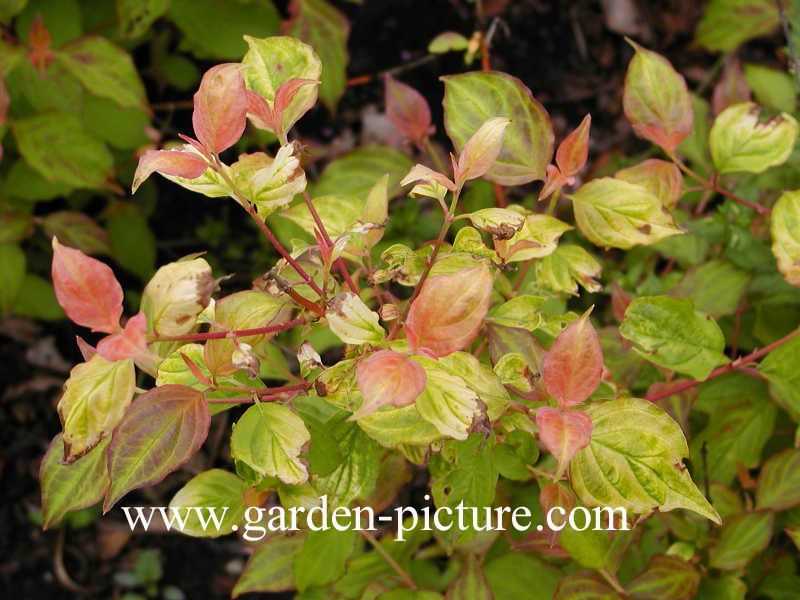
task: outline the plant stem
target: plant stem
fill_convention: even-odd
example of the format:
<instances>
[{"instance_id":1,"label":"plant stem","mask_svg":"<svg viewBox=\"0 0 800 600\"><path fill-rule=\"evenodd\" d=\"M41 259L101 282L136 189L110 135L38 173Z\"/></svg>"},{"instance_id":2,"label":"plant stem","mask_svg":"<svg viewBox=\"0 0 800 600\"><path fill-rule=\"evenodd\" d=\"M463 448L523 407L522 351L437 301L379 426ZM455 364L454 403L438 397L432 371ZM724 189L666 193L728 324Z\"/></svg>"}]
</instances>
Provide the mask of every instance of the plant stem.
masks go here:
<instances>
[{"instance_id":1,"label":"plant stem","mask_svg":"<svg viewBox=\"0 0 800 600\"><path fill-rule=\"evenodd\" d=\"M324 241L327 245L329 249L333 247L332 241L317 211L307 190L303 190L303 196L307 207L312 216L318 230ZM352 279L342 258L338 257L334 263L353 294L359 295L359 291Z\"/></svg>"},{"instance_id":2,"label":"plant stem","mask_svg":"<svg viewBox=\"0 0 800 600\"><path fill-rule=\"evenodd\" d=\"M378 540L367 531L363 531L362 535L370 544L375 550L392 568L400 577L408 588L416 591L418 588L410 574L399 565L396 560L392 557Z\"/></svg>"},{"instance_id":3,"label":"plant stem","mask_svg":"<svg viewBox=\"0 0 800 600\"><path fill-rule=\"evenodd\" d=\"M647 395L646 399L654 402L697 386L702 383L712 380L733 371L738 371L750 375L748 365L765 356L774 350L800 335L800 327L785 336L760 349L756 350L749 354L728 363L712 371L704 381L691 380L676 382L676 385L663 389L657 393Z\"/></svg>"},{"instance_id":4,"label":"plant stem","mask_svg":"<svg viewBox=\"0 0 800 600\"><path fill-rule=\"evenodd\" d=\"M694 179L706 189L720 194L738 203L748 207L760 214L767 216L771 215L771 210L756 203L750 201L720 186L717 182L715 178L711 180L706 179L691 169L679 158L673 154L668 154L672 161L685 173Z\"/></svg>"},{"instance_id":5,"label":"plant stem","mask_svg":"<svg viewBox=\"0 0 800 600\"><path fill-rule=\"evenodd\" d=\"M270 325L258 328L235 330L228 330L200 333L193 333L171 336L153 336L148 342L175 341L204 341L214 339L218 339L258 335L283 331L299 325L305 324L308 321L302 317L274 325Z\"/></svg>"}]
</instances>

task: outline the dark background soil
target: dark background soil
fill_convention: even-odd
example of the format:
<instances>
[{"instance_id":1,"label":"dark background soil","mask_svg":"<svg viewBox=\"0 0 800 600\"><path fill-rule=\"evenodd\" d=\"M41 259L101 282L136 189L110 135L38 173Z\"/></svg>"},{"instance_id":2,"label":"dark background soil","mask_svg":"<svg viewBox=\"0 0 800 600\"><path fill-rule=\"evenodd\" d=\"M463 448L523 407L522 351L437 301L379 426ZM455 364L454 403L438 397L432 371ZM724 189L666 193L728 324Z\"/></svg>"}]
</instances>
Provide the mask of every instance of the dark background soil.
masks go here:
<instances>
[{"instance_id":1,"label":"dark background soil","mask_svg":"<svg viewBox=\"0 0 800 600\"><path fill-rule=\"evenodd\" d=\"M67 368L79 360L73 341L77 330L66 323L43 325L10 318L0 325L0 462L0 597L28 599L115 598L111 583L114 573L130 569L140 548L158 548L165 572L163 583L178 586L189 599L226 598L247 555L235 539L209 541L156 533L127 538L121 515L114 513L84 528L42 532L34 521L39 502L38 463L51 438L61 429L54 407ZM551 113L559 139L589 111L593 115L592 157L637 143L621 116L621 92L626 66L632 52L620 34L607 30L600 1L580 0L574 2L527 0L484 2L487 13L497 13L505 24L497 29L492 49L492 67L519 76ZM372 74L423 56L428 42L440 32L453 29L469 36L476 26L472 4L445 0L369 0L362 6L337 1L351 19L349 76ZM695 85L703 78L715 59L691 47L691 38L703 4L692 0L638 1L643 28L640 38L651 48L665 54ZM160 242L159 264L196 249L180 243L208 218L225 220L232 231L250 231L242 218L207 201L199 211L197 197L171 188L168 202L161 201L150 221ZM320 108L302 122L301 133L326 143L349 128L358 129L361 110L366 104L382 105L382 86L378 81L348 88L335 120ZM438 75L466 70L460 57L450 54L402 75L402 80L426 94L433 109L435 122L441 123L441 86ZM86 592L71 591L55 563L59 555L70 578ZM760 57L775 61L779 40L763 44ZM189 113L175 114L171 127L188 129ZM177 481L175 477L153 492L165 500ZM150 100L187 100L183 98L154 98ZM447 144L439 125L440 142ZM56 358L47 352L51 342Z\"/></svg>"}]
</instances>

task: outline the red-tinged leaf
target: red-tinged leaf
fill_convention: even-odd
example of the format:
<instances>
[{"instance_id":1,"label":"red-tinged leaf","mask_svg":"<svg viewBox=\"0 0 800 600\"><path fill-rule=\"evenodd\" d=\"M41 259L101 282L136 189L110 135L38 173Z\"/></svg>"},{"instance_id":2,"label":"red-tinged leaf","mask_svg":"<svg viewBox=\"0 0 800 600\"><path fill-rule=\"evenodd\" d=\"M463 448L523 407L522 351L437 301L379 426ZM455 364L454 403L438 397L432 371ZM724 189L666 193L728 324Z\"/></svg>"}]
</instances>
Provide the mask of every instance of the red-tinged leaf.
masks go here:
<instances>
[{"instance_id":1,"label":"red-tinged leaf","mask_svg":"<svg viewBox=\"0 0 800 600\"><path fill-rule=\"evenodd\" d=\"M192 117L193 128L198 139L209 152L216 153L224 151L238 141L245 129L248 106L245 83L240 71L240 65L235 63L224 63L211 68L204 74L198 90L194 96L194 109Z\"/></svg>"},{"instance_id":2,"label":"red-tinged leaf","mask_svg":"<svg viewBox=\"0 0 800 600\"><path fill-rule=\"evenodd\" d=\"M88 256L80 251L60 244L57 237L52 238L53 256L51 273L57 300L70 319L77 324L99 332L112 333L119 331L119 320L122 314L123 291L110 267L98 260Z\"/></svg>"},{"instance_id":3,"label":"red-tinged leaf","mask_svg":"<svg viewBox=\"0 0 800 600\"><path fill-rule=\"evenodd\" d=\"M246 92L247 108L247 113L255 127L274 132L279 126L279 121L269 103L259 94L248 89Z\"/></svg>"},{"instance_id":4,"label":"red-tinged leaf","mask_svg":"<svg viewBox=\"0 0 800 600\"><path fill-rule=\"evenodd\" d=\"M199 177L207 170L208 164L202 156L192 151L168 150L148 150L140 159L132 182L132 193L136 192L138 188L152 173L157 172L165 175L176 176L191 179Z\"/></svg>"},{"instance_id":5,"label":"red-tinged leaf","mask_svg":"<svg viewBox=\"0 0 800 600\"><path fill-rule=\"evenodd\" d=\"M53 57L53 53L51 47L51 37L50 33L44 24L41 14L37 13L33 20L28 36L29 56L30 61L40 74L44 73Z\"/></svg>"},{"instance_id":6,"label":"red-tinged leaf","mask_svg":"<svg viewBox=\"0 0 800 600\"><path fill-rule=\"evenodd\" d=\"M626 590L631 597L637 600L658 600L666 598L673 600L689 600L694 597L701 579L700 573L688 562L677 556L662 554L656 554L650 558L644 570L626 585Z\"/></svg>"},{"instance_id":7,"label":"red-tinged leaf","mask_svg":"<svg viewBox=\"0 0 800 600\"><path fill-rule=\"evenodd\" d=\"M578 404L587 399L600 383L603 371L603 358L599 338L586 313L581 317L568 325L557 337L544 361L543 370L544 385L549 394L557 400L560 407L567 407Z\"/></svg>"},{"instance_id":8,"label":"red-tinged leaf","mask_svg":"<svg viewBox=\"0 0 800 600\"><path fill-rule=\"evenodd\" d=\"M483 176L492 166L501 152L506 129L510 123L509 118L495 117L484 122L465 144L459 156L454 175L456 182L462 184L466 181Z\"/></svg>"},{"instance_id":9,"label":"red-tinged leaf","mask_svg":"<svg viewBox=\"0 0 800 600\"><path fill-rule=\"evenodd\" d=\"M590 416L582 411L564 411L560 409L544 406L536 411L536 424L539 431L539 438L544 446L558 461L556 479L560 478L576 453L590 443L593 426Z\"/></svg>"},{"instance_id":10,"label":"red-tinged leaf","mask_svg":"<svg viewBox=\"0 0 800 600\"><path fill-rule=\"evenodd\" d=\"M683 193L683 176L678 168L674 163L658 159L648 159L639 164L619 171L615 174L615 178L639 185L644 187L660 200L663 206L669 208L676 205Z\"/></svg>"},{"instance_id":11,"label":"red-tinged leaf","mask_svg":"<svg viewBox=\"0 0 800 600\"><path fill-rule=\"evenodd\" d=\"M389 75L385 81L385 98L386 114L395 129L418 145L423 143L424 139L433 133L431 112L428 104L424 97L412 87L396 80Z\"/></svg>"},{"instance_id":12,"label":"red-tinged leaf","mask_svg":"<svg viewBox=\"0 0 800 600\"><path fill-rule=\"evenodd\" d=\"M635 51L626 74L623 97L624 113L638 135L662 147L668 152L673 152L683 140L691 133L694 115L692 101L684 79L663 56L645 49L629 40Z\"/></svg>"},{"instance_id":13,"label":"red-tinged leaf","mask_svg":"<svg viewBox=\"0 0 800 600\"><path fill-rule=\"evenodd\" d=\"M751 101L751 92L740 63L739 59L733 58L727 62L723 71L722 76L714 88L712 99L712 110L714 114L718 114L731 105Z\"/></svg>"},{"instance_id":14,"label":"red-tinged leaf","mask_svg":"<svg viewBox=\"0 0 800 600\"><path fill-rule=\"evenodd\" d=\"M567 136L560 144L556 154L556 162L562 174L566 177L571 177L577 174L585 165L588 157L588 146L591 123L591 115L587 114L578 127Z\"/></svg>"},{"instance_id":15,"label":"red-tinged leaf","mask_svg":"<svg viewBox=\"0 0 800 600\"><path fill-rule=\"evenodd\" d=\"M561 529L556 530L550 529L549 522L551 522L558 527L564 526L567 522L569 513L575 506L577 502L574 493L566 487L556 482L551 482L544 485L541 489L539 497L539 501L544 515L550 514L550 521L544 523L544 528L543 530L550 545L553 546L557 543ZM557 507L564 511L555 510L551 513L549 512Z\"/></svg>"},{"instance_id":16,"label":"red-tinged leaf","mask_svg":"<svg viewBox=\"0 0 800 600\"><path fill-rule=\"evenodd\" d=\"M99 354L108 360L121 360L127 358L137 359L147 353L147 344L145 335L147 324L145 314L140 312L128 320L122 332L108 336L99 341L96 349Z\"/></svg>"},{"instance_id":17,"label":"red-tinged leaf","mask_svg":"<svg viewBox=\"0 0 800 600\"><path fill-rule=\"evenodd\" d=\"M570 182L563 175L557 166L551 164L547 166L545 181L538 198L539 201L543 201Z\"/></svg>"},{"instance_id":18,"label":"red-tinged leaf","mask_svg":"<svg viewBox=\"0 0 800 600\"><path fill-rule=\"evenodd\" d=\"M134 400L118 427L114 430L112 440L108 449L108 472L112 483L104 501L103 512L108 512L118 500L133 489L155 485L184 464L198 451L207 437L210 421L209 405L201 392L182 385L166 385L149 390Z\"/></svg>"},{"instance_id":19,"label":"red-tinged leaf","mask_svg":"<svg viewBox=\"0 0 800 600\"><path fill-rule=\"evenodd\" d=\"M611 290L612 311L615 318L620 322L624 321L624 316L628 306L634 298L628 293L615 281L612 283Z\"/></svg>"},{"instance_id":20,"label":"red-tinged leaf","mask_svg":"<svg viewBox=\"0 0 800 600\"><path fill-rule=\"evenodd\" d=\"M306 86L312 85L317 86L320 82L312 79L296 78L292 78L280 84L276 91L275 98L273 104L273 109L277 116L279 124L283 113L301 89Z\"/></svg>"},{"instance_id":21,"label":"red-tinged leaf","mask_svg":"<svg viewBox=\"0 0 800 600\"><path fill-rule=\"evenodd\" d=\"M467 267L452 274L430 277L423 285L421 292L411 306L405 326L408 340L415 352L420 352L437 357L441 357L462 349L475 338L483 323L488 310L493 286L492 274L486 266Z\"/></svg>"},{"instance_id":22,"label":"red-tinged leaf","mask_svg":"<svg viewBox=\"0 0 800 600\"><path fill-rule=\"evenodd\" d=\"M96 348L94 347L79 336L76 336L76 343L81 354L84 360L88 362L97 352Z\"/></svg>"},{"instance_id":23,"label":"red-tinged leaf","mask_svg":"<svg viewBox=\"0 0 800 600\"><path fill-rule=\"evenodd\" d=\"M623 600L623 596L617 593L601 576L594 572L590 571L581 571L570 573L560 581L552 600Z\"/></svg>"},{"instance_id":24,"label":"red-tinged leaf","mask_svg":"<svg viewBox=\"0 0 800 600\"><path fill-rule=\"evenodd\" d=\"M435 182L443 186L447 189L453 191L455 190L455 184L447 176L421 164L416 164L403 179L399 184L402 186L419 181L428 182Z\"/></svg>"},{"instance_id":25,"label":"red-tinged leaf","mask_svg":"<svg viewBox=\"0 0 800 600\"><path fill-rule=\"evenodd\" d=\"M373 413L383 406L402 407L413 403L425 388L427 377L423 367L408 357L390 350L381 350L359 362L356 371L356 380L363 399L360 407L353 415L353 419L358 419Z\"/></svg>"}]
</instances>

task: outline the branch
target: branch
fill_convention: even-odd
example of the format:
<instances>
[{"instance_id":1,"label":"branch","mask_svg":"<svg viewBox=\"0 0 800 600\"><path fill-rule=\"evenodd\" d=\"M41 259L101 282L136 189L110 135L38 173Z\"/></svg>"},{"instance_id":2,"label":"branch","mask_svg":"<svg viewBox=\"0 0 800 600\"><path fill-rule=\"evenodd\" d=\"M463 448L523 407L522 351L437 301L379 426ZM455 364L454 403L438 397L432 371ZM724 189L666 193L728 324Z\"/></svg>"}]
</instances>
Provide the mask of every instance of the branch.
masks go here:
<instances>
[{"instance_id":1,"label":"branch","mask_svg":"<svg viewBox=\"0 0 800 600\"><path fill-rule=\"evenodd\" d=\"M302 317L274 325L257 328L237 330L228 330L200 333L193 333L171 336L152 336L148 343L167 341L204 341L213 339L217 339L241 337L271 333L287 330L295 326L304 324L308 321Z\"/></svg>"},{"instance_id":2,"label":"branch","mask_svg":"<svg viewBox=\"0 0 800 600\"><path fill-rule=\"evenodd\" d=\"M748 375L752 375L749 365L765 356L774 350L800 335L800 328L799 328L770 344L747 355L730 362L712 371L706 379L702 381L694 380L688 380L676 382L674 386L669 387L653 394L647 394L646 399L650 401L654 402L695 387L702 383L712 380L733 371L738 371Z\"/></svg>"}]
</instances>

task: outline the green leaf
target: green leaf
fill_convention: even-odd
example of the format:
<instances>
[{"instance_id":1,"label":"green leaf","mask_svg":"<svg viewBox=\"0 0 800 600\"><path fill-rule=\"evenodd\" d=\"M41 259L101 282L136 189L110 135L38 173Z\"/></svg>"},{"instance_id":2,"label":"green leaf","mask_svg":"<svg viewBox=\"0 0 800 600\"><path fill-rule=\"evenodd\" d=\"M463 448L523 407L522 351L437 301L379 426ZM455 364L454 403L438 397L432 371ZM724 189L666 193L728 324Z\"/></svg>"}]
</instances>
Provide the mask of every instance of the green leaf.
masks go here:
<instances>
[{"instance_id":1,"label":"green leaf","mask_svg":"<svg viewBox=\"0 0 800 600\"><path fill-rule=\"evenodd\" d=\"M398 195L401 191L400 182L414 164L406 154L388 146L373 145L359 148L336 159L328 164L317 182L312 188L312 196L316 197L334 194L344 194L365 200L377 180L385 174L388 174L387 190L390 198Z\"/></svg>"},{"instance_id":2,"label":"green leaf","mask_svg":"<svg viewBox=\"0 0 800 600\"><path fill-rule=\"evenodd\" d=\"M279 31L280 17L272 2L244 3L233 0L172 0L168 15L183 34L183 45L199 58L208 58L224 60L239 60L248 48L242 36L246 34L258 38L274 35Z\"/></svg>"},{"instance_id":3,"label":"green leaf","mask_svg":"<svg viewBox=\"0 0 800 600\"><path fill-rule=\"evenodd\" d=\"M167 385L152 389L138 397L131 406L114 432L108 451L108 467L111 483L103 505L104 514L108 512L118 500L133 489L155 485L194 456L206 439L210 424L208 405L202 393L181 385Z\"/></svg>"},{"instance_id":4,"label":"green leaf","mask_svg":"<svg viewBox=\"0 0 800 600\"><path fill-rule=\"evenodd\" d=\"M737 570L743 568L752 560L766 549L771 539L774 519L774 513L769 511L760 511L737 515L726 522L716 543L710 550L709 563L711 567L726 570Z\"/></svg>"},{"instance_id":5,"label":"green leaf","mask_svg":"<svg viewBox=\"0 0 800 600\"><path fill-rule=\"evenodd\" d=\"M800 338L796 337L769 353L765 359L759 365L758 369L768 380L772 398L796 421L800 421Z\"/></svg>"},{"instance_id":6,"label":"green leaf","mask_svg":"<svg viewBox=\"0 0 800 600\"><path fill-rule=\"evenodd\" d=\"M48 0L28 0L26 7L15 19L14 24L17 37L28 42L28 35L33 20L37 14L41 15L44 24L50 33L53 47L59 47L66 42L79 36L83 32L81 9L79 0L62 0L55 2Z\"/></svg>"},{"instance_id":7,"label":"green leaf","mask_svg":"<svg viewBox=\"0 0 800 600\"><path fill-rule=\"evenodd\" d=\"M626 75L624 87L623 104L625 115L638 135L664 148L668 153L673 152L684 139L691 133L694 115L691 98L684 78L676 72L668 60L659 54L646 49L629 40L635 51L634 56L631 60Z\"/></svg>"},{"instance_id":8,"label":"green leaf","mask_svg":"<svg viewBox=\"0 0 800 600\"><path fill-rule=\"evenodd\" d=\"M712 0L703 12L703 16L697 28L695 41L709 50L723 52L730 52L746 41L772 33L779 25L778 12L775 3L771 0Z\"/></svg>"},{"instance_id":9,"label":"green leaf","mask_svg":"<svg viewBox=\"0 0 800 600\"><path fill-rule=\"evenodd\" d=\"M256 592L279 592L288 591L296 588L293 569L295 558L302 548L304 543L302 535L287 536L283 535L276 535L269 538L258 546L248 561L232 592L232 597L236 598L245 593Z\"/></svg>"},{"instance_id":10,"label":"green leaf","mask_svg":"<svg viewBox=\"0 0 800 600\"><path fill-rule=\"evenodd\" d=\"M440 365L438 361L422 356L414 356L414 360L420 363L426 371L427 379L426 385L424 390L417 399L415 405L423 419L434 425L441 434L450 437L461 440L467 439L468 433L472 426L473 422L479 413L478 396L473 390L469 388L463 379L451 373Z\"/></svg>"},{"instance_id":11,"label":"green leaf","mask_svg":"<svg viewBox=\"0 0 800 600\"><path fill-rule=\"evenodd\" d=\"M756 493L756 509L786 510L800 504L800 450L792 448L784 451L770 458L763 466L759 475Z\"/></svg>"},{"instance_id":12,"label":"green leaf","mask_svg":"<svg viewBox=\"0 0 800 600\"><path fill-rule=\"evenodd\" d=\"M579 285L589 292L599 292L602 288L595 278L601 276L602 266L592 255L581 246L570 244L561 244L552 253L538 261L534 264L537 284L554 291L567 293L573 295L578 295Z\"/></svg>"},{"instance_id":13,"label":"green leaf","mask_svg":"<svg viewBox=\"0 0 800 600\"><path fill-rule=\"evenodd\" d=\"M560 583L552 600L622 600L622 596L612 589L598 574L588 571L580 571L567 575Z\"/></svg>"},{"instance_id":14,"label":"green leaf","mask_svg":"<svg viewBox=\"0 0 800 600\"><path fill-rule=\"evenodd\" d=\"M100 254L111 255L108 234L95 221L85 214L77 211L58 211L44 216L40 221L47 235L58 237L59 241L66 245L80 250L87 254Z\"/></svg>"},{"instance_id":15,"label":"green leaf","mask_svg":"<svg viewBox=\"0 0 800 600\"><path fill-rule=\"evenodd\" d=\"M0 315L4 315L9 312L14 305L20 293L26 274L26 258L24 253L18 245L10 243L4 243L0 245Z\"/></svg>"},{"instance_id":16,"label":"green leaf","mask_svg":"<svg viewBox=\"0 0 800 600\"><path fill-rule=\"evenodd\" d=\"M525 261L535 258L541 258L551 254L557 249L559 238L572 227L561 221L548 215L540 214L532 214L527 216L520 230L507 239L495 239L494 243L498 256L506 262L514 262Z\"/></svg>"},{"instance_id":17,"label":"green leaf","mask_svg":"<svg viewBox=\"0 0 800 600\"><path fill-rule=\"evenodd\" d=\"M575 562L584 567L595 569L607 569L609 564L611 549L611 539L607 532L590 528L582 530L575 529L566 525L559 536L559 543Z\"/></svg>"},{"instance_id":18,"label":"green leaf","mask_svg":"<svg viewBox=\"0 0 800 600\"><path fill-rule=\"evenodd\" d=\"M195 537L217 537L231 533L236 530L244 518L246 509L243 497L247 486L241 479L232 473L221 469L211 469L197 475L188 481L173 497L169 504L169 510L181 513L188 512L184 527L180 529L181 533ZM211 519L211 515L207 515L209 509L214 509L218 514L225 510L223 517L220 513L221 526L207 522L205 528L198 517L197 509L193 510L189 507L197 507Z\"/></svg>"},{"instance_id":19,"label":"green leaf","mask_svg":"<svg viewBox=\"0 0 800 600\"><path fill-rule=\"evenodd\" d=\"M734 313L739 306L740 301L750 277L748 273L737 268L727 261L717 260L712 260L701 265L690 269L679 283L672 290L671 294L680 297L691 298L697 310L716 318Z\"/></svg>"},{"instance_id":20,"label":"green leaf","mask_svg":"<svg viewBox=\"0 0 800 600\"><path fill-rule=\"evenodd\" d=\"M13 311L19 316L52 321L63 319L65 315L63 310L58 303L51 283L39 276L27 273L20 288Z\"/></svg>"},{"instance_id":21,"label":"green leaf","mask_svg":"<svg viewBox=\"0 0 800 600\"><path fill-rule=\"evenodd\" d=\"M356 196L346 195L326 195L315 197L312 202L329 235L334 238L346 231L359 220L364 209L364 199ZM279 213L281 217L285 217L300 226L312 236L316 227L314 219L305 203L301 202Z\"/></svg>"},{"instance_id":22,"label":"green leaf","mask_svg":"<svg viewBox=\"0 0 800 600\"><path fill-rule=\"evenodd\" d=\"M150 124L148 117L144 112L136 108L122 108L109 99L86 95L83 102L83 121L89 134L96 136L115 148L126 150L134 149L150 143L146 131Z\"/></svg>"},{"instance_id":23,"label":"green leaf","mask_svg":"<svg viewBox=\"0 0 800 600\"><path fill-rule=\"evenodd\" d=\"M390 448L395 448L402 445L427 445L444 437L435 426L423 418L415 405L410 405L400 408L382 409L358 420L358 425L373 439L383 446Z\"/></svg>"},{"instance_id":24,"label":"green leaf","mask_svg":"<svg viewBox=\"0 0 800 600\"><path fill-rule=\"evenodd\" d=\"M293 567L295 581L299 592L314 586L321 586L333 583L341 578L345 571L345 563L354 550L358 536L354 529L349 528L344 531L340 531L332 527L326 530L310 531L306 534L302 550L295 557Z\"/></svg>"},{"instance_id":25,"label":"green leaf","mask_svg":"<svg viewBox=\"0 0 800 600\"><path fill-rule=\"evenodd\" d=\"M486 320L499 325L510 327L516 327L533 331L539 327L543 322L543 317L541 312L541 308L546 299L540 296L520 295L502 304L498 305L491 309L487 316Z\"/></svg>"},{"instance_id":26,"label":"green leaf","mask_svg":"<svg viewBox=\"0 0 800 600\"><path fill-rule=\"evenodd\" d=\"M322 73L319 95L322 101L332 113L335 113L336 107L346 87L346 67L348 59L347 42L349 31L349 22L344 15L325 0L291 0L289 8L291 17L286 30L288 34L299 38L312 46L319 55L324 66Z\"/></svg>"},{"instance_id":27,"label":"green leaf","mask_svg":"<svg viewBox=\"0 0 800 600\"><path fill-rule=\"evenodd\" d=\"M733 575L728 575L717 579L713 579L707 576L702 579L696 596L696 600L745 600L747 593L747 586L738 578Z\"/></svg>"},{"instance_id":28,"label":"green leaf","mask_svg":"<svg viewBox=\"0 0 800 600\"><path fill-rule=\"evenodd\" d=\"M283 36L279 36L262 39L245 36L249 48L242 61L242 74L249 89L257 93L270 103L274 103L279 86L291 79L306 79L319 82L322 72L322 64L319 57L312 47L295 38ZM318 92L317 85L307 85L300 88L284 110L282 118L282 127L286 133L300 117L315 104Z\"/></svg>"},{"instance_id":29,"label":"green leaf","mask_svg":"<svg viewBox=\"0 0 800 600\"><path fill-rule=\"evenodd\" d=\"M789 73L756 64L749 63L744 65L744 76L756 99L764 106L782 112L793 112L797 103L797 90L794 78Z\"/></svg>"},{"instance_id":30,"label":"green leaf","mask_svg":"<svg viewBox=\"0 0 800 600\"><path fill-rule=\"evenodd\" d=\"M357 498L366 498L374 491L380 467L381 448L354 423L348 422L335 427L332 432L336 440L338 453L343 459L329 474L314 476L312 482L317 493L328 495L331 505L347 505ZM314 443L312 436L312 448Z\"/></svg>"},{"instance_id":31,"label":"green leaf","mask_svg":"<svg viewBox=\"0 0 800 600\"><path fill-rule=\"evenodd\" d=\"M551 600L560 581L565 576L559 569L533 556L519 552L511 552L487 562L484 567L484 574L493 594L493 600L518 600L522 598L529 600Z\"/></svg>"},{"instance_id":32,"label":"green leaf","mask_svg":"<svg viewBox=\"0 0 800 600\"><path fill-rule=\"evenodd\" d=\"M147 222L146 218L136 207L126 207L122 210L118 211L107 219L106 224L114 257L119 264L136 275L143 280L147 280L153 273L156 255L155 238Z\"/></svg>"},{"instance_id":33,"label":"green leaf","mask_svg":"<svg viewBox=\"0 0 800 600\"><path fill-rule=\"evenodd\" d=\"M145 108L147 103L144 87L131 57L126 51L102 37L86 35L68 44L58 51L55 56L60 63L94 95L110 99L122 107L131 108Z\"/></svg>"},{"instance_id":34,"label":"green leaf","mask_svg":"<svg viewBox=\"0 0 800 600\"><path fill-rule=\"evenodd\" d=\"M103 499L110 483L106 467L106 451L110 438L106 438L80 459L70 464L61 464L64 458L64 446L62 435L58 434L51 442L40 466L39 477L42 496L42 528L47 529L58 524L68 512L92 506Z\"/></svg>"},{"instance_id":35,"label":"green leaf","mask_svg":"<svg viewBox=\"0 0 800 600\"><path fill-rule=\"evenodd\" d=\"M704 385L700 390L696 406L700 410L708 409L710 414L708 423L704 429L693 435L690 445L693 460L695 476L699 479L706 473L711 480L729 485L736 478L739 467L754 468L760 464L762 451L773 432L778 411L770 400L766 385L761 381L743 375L733 374L716 379Z\"/></svg>"},{"instance_id":36,"label":"green leaf","mask_svg":"<svg viewBox=\"0 0 800 600\"><path fill-rule=\"evenodd\" d=\"M755 103L745 102L730 106L717 116L711 128L709 142L712 159L716 170L721 174L733 172L743 172L760 173L771 167L784 163L789 157L794 147L798 133L798 123L790 114L785 113L764 122L760 121L760 109Z\"/></svg>"},{"instance_id":37,"label":"green leaf","mask_svg":"<svg viewBox=\"0 0 800 600\"><path fill-rule=\"evenodd\" d=\"M448 460L443 460L442 472L432 473L433 479L431 490L436 507L446 507L454 508L463 502L464 506L480 508L491 506L495 496L498 474L493 462L493 454L486 438L479 434L473 434L463 441L448 441L442 451L442 456L448 455Z\"/></svg>"},{"instance_id":38,"label":"green leaf","mask_svg":"<svg viewBox=\"0 0 800 600\"><path fill-rule=\"evenodd\" d=\"M554 135L549 116L544 108L533 96L530 90L518 79L507 74L498 72L473 72L459 75L441 77L445 84L444 111L445 126L448 135L459 153L474 133L490 118L503 117L511 119L511 123L506 129L502 149L498 158L486 174L485 178L503 185L519 185L536 180L544 180L546 168L553 154Z\"/></svg>"},{"instance_id":39,"label":"green leaf","mask_svg":"<svg viewBox=\"0 0 800 600\"><path fill-rule=\"evenodd\" d=\"M687 562L678 557L664 554L656 554L649 560L643 572L638 575L626 585L626 592L637 600L659 600L666 598L677 600L690 600L694 595L700 581L700 574Z\"/></svg>"},{"instance_id":40,"label":"green leaf","mask_svg":"<svg viewBox=\"0 0 800 600\"><path fill-rule=\"evenodd\" d=\"M231 453L234 459L242 462L262 476L276 477L285 483L295 485L304 483L308 478L308 470L306 464L299 458L304 446L310 441L310 435L302 420L289 409L281 405L273 403L258 403L247 410L233 427L231 438Z\"/></svg>"},{"instance_id":41,"label":"green leaf","mask_svg":"<svg viewBox=\"0 0 800 600\"><path fill-rule=\"evenodd\" d=\"M638 297L627 307L624 320L620 327L621 335L635 344L637 352L647 360L662 367L689 375L697 380L704 380L714 368L729 362L724 353L725 341L723 333L712 318L696 310L691 300L674 298L666 296Z\"/></svg>"},{"instance_id":42,"label":"green leaf","mask_svg":"<svg viewBox=\"0 0 800 600\"><path fill-rule=\"evenodd\" d=\"M31 202L46 200L68 195L73 187L60 182L50 182L41 174L32 168L22 159L18 159L10 165L0 186L0 193L10 199L16 199Z\"/></svg>"},{"instance_id":43,"label":"green leaf","mask_svg":"<svg viewBox=\"0 0 800 600\"><path fill-rule=\"evenodd\" d=\"M66 462L72 462L89 451L117 427L131 402L134 393L135 371L132 360L108 361L96 353L86 362L79 364L72 369L57 407L64 431L65 458Z\"/></svg>"},{"instance_id":44,"label":"green leaf","mask_svg":"<svg viewBox=\"0 0 800 600\"><path fill-rule=\"evenodd\" d=\"M125 39L137 38L148 33L152 24L168 10L171 0L118 0L117 4L118 26L119 36Z\"/></svg>"},{"instance_id":45,"label":"green leaf","mask_svg":"<svg viewBox=\"0 0 800 600\"><path fill-rule=\"evenodd\" d=\"M36 116L15 120L11 126L15 136L19 150L26 162L50 181L63 183L80 188L102 188L109 177L113 166L113 157L102 142L86 133L77 117L67 114L45 113Z\"/></svg>"},{"instance_id":46,"label":"green leaf","mask_svg":"<svg viewBox=\"0 0 800 600\"><path fill-rule=\"evenodd\" d=\"M477 558L474 554L468 554L462 567L460 572L450 585L447 592L447 596L448 600L492 600L492 594Z\"/></svg>"},{"instance_id":47,"label":"green leaf","mask_svg":"<svg viewBox=\"0 0 800 600\"><path fill-rule=\"evenodd\" d=\"M18 98L27 102L36 113L52 111L74 115L78 114L85 94L81 83L60 63L55 61L50 63L42 77L30 61L26 60L16 67L13 72L8 75L7 81L12 98L11 102L13 107Z\"/></svg>"},{"instance_id":48,"label":"green leaf","mask_svg":"<svg viewBox=\"0 0 800 600\"><path fill-rule=\"evenodd\" d=\"M679 425L658 407L644 400L625 398L593 404L586 409L594 425L590 444L575 455L570 466L570 478L574 491L585 505L620 507L638 514L646 514L655 509L665 512L680 508L689 509L719 524L720 517L697 488L682 464L682 459L688 456L689 450Z\"/></svg>"},{"instance_id":49,"label":"green leaf","mask_svg":"<svg viewBox=\"0 0 800 600\"><path fill-rule=\"evenodd\" d=\"M662 206L660 200L643 186L608 177L603 177L592 181L580 187L571 197L573 204L577 226L590 241L598 246L629 249L637 245L648 245L681 232L675 225L673 218Z\"/></svg>"},{"instance_id":50,"label":"green leaf","mask_svg":"<svg viewBox=\"0 0 800 600\"><path fill-rule=\"evenodd\" d=\"M797 191L787 191L782 194L773 208L770 220L770 228L772 240L772 252L776 259L778 269L789 284L800 286L800 190Z\"/></svg>"},{"instance_id":51,"label":"green leaf","mask_svg":"<svg viewBox=\"0 0 800 600\"><path fill-rule=\"evenodd\" d=\"M475 356L466 352L458 351L438 359L439 364L452 374L463 379L467 386L477 394L486 407L487 416L491 420L495 420L505 413L509 405L510 396L508 392L488 365L480 362Z\"/></svg>"}]
</instances>

